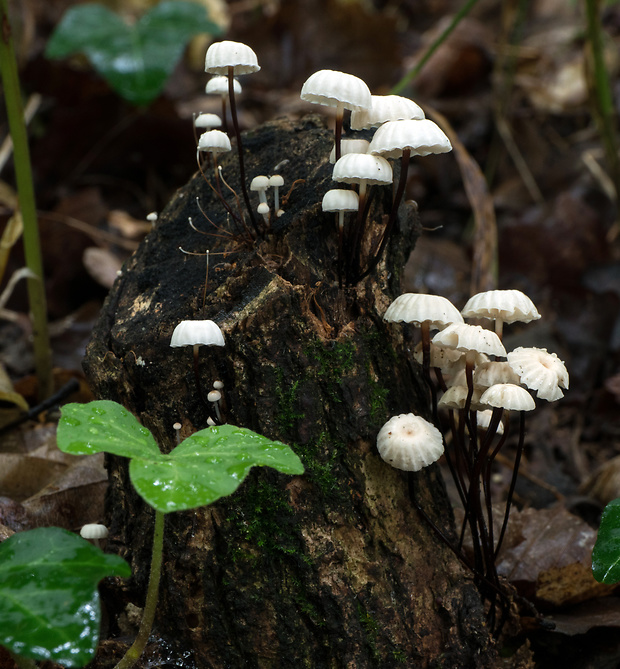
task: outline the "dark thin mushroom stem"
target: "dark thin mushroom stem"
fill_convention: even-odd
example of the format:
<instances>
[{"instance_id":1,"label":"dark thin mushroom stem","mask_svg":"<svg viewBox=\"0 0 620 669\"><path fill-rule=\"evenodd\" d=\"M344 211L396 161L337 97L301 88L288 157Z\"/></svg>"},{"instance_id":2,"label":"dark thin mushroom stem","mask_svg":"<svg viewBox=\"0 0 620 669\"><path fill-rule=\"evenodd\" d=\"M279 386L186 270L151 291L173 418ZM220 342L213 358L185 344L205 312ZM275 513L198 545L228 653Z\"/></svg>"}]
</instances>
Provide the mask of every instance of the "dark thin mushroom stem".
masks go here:
<instances>
[{"instance_id":1,"label":"dark thin mushroom stem","mask_svg":"<svg viewBox=\"0 0 620 669\"><path fill-rule=\"evenodd\" d=\"M206 408L208 413L209 418L218 424L217 418L214 413L211 404L207 401L202 392L199 370L199 345L194 343L193 350L193 368L196 388L199 397L202 403Z\"/></svg>"},{"instance_id":2,"label":"dark thin mushroom stem","mask_svg":"<svg viewBox=\"0 0 620 669\"><path fill-rule=\"evenodd\" d=\"M238 122L234 90L234 67L228 66L228 80L229 96L231 116L236 137L239 163L239 175L244 199L252 225L257 235L261 234L253 212L248 193L246 184L245 169L243 155L243 149L241 135Z\"/></svg>"},{"instance_id":3,"label":"dark thin mushroom stem","mask_svg":"<svg viewBox=\"0 0 620 669\"><path fill-rule=\"evenodd\" d=\"M339 103L336 109L335 130L335 160L336 162L340 159L341 155L341 140L343 120L344 113L344 109L341 103Z\"/></svg>"}]
</instances>

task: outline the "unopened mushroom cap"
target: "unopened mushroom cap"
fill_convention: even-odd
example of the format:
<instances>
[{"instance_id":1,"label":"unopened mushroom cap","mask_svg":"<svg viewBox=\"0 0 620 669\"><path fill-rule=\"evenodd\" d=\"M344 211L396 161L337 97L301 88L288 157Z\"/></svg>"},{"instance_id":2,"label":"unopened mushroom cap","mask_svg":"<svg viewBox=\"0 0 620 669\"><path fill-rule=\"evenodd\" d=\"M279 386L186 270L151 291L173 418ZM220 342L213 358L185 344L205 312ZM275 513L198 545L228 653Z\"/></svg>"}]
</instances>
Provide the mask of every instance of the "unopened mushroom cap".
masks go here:
<instances>
[{"instance_id":1,"label":"unopened mushroom cap","mask_svg":"<svg viewBox=\"0 0 620 669\"><path fill-rule=\"evenodd\" d=\"M429 321L431 329L440 329L454 322L463 323L463 319L457 308L448 300L441 296L417 293L404 293L396 298L390 305L383 316L384 320L392 322L405 322L420 326L422 322Z\"/></svg>"},{"instance_id":2,"label":"unopened mushroom cap","mask_svg":"<svg viewBox=\"0 0 620 669\"><path fill-rule=\"evenodd\" d=\"M530 298L519 290L511 289L509 290L492 290L479 293L471 297L467 302L461 313L465 318L479 318L500 319L506 323L519 322L528 322L542 318Z\"/></svg>"},{"instance_id":3,"label":"unopened mushroom cap","mask_svg":"<svg viewBox=\"0 0 620 669\"><path fill-rule=\"evenodd\" d=\"M334 107L341 105L347 109L353 110L368 109L371 104L371 93L364 81L354 75L332 70L320 70L311 75L302 86L300 98L308 102Z\"/></svg>"},{"instance_id":4,"label":"unopened mushroom cap","mask_svg":"<svg viewBox=\"0 0 620 669\"><path fill-rule=\"evenodd\" d=\"M209 113L201 113L195 118L194 124L196 128L207 128L209 129L219 127L223 124L222 123L221 119L217 114Z\"/></svg>"},{"instance_id":5,"label":"unopened mushroom cap","mask_svg":"<svg viewBox=\"0 0 620 669\"><path fill-rule=\"evenodd\" d=\"M568 372L564 364L555 353L549 353L546 349L519 347L508 353L508 362L519 377L521 382L531 389L536 391L537 396L548 401L554 401L563 397L561 388L568 389L569 385L569 377Z\"/></svg>"},{"instance_id":6,"label":"unopened mushroom cap","mask_svg":"<svg viewBox=\"0 0 620 669\"><path fill-rule=\"evenodd\" d=\"M359 196L355 191L342 189L331 189L325 193L322 202L322 210L330 212L341 211L357 211L359 204Z\"/></svg>"},{"instance_id":7,"label":"unopened mushroom cap","mask_svg":"<svg viewBox=\"0 0 620 669\"><path fill-rule=\"evenodd\" d=\"M105 525L99 524L86 524L81 528L80 533L81 537L85 539L92 540L103 539L108 537L108 529Z\"/></svg>"},{"instance_id":8,"label":"unopened mushroom cap","mask_svg":"<svg viewBox=\"0 0 620 669\"><path fill-rule=\"evenodd\" d=\"M433 343L456 349L462 351L473 351L501 357L506 357L506 351L501 341L496 333L478 326L461 323L452 323L435 335L433 339Z\"/></svg>"},{"instance_id":9,"label":"unopened mushroom cap","mask_svg":"<svg viewBox=\"0 0 620 669\"><path fill-rule=\"evenodd\" d=\"M333 180L345 183L359 183L363 181L368 185L383 185L392 183L393 176L391 166L383 157L366 154L350 153L343 156L335 163L332 176Z\"/></svg>"},{"instance_id":10,"label":"unopened mushroom cap","mask_svg":"<svg viewBox=\"0 0 620 669\"><path fill-rule=\"evenodd\" d=\"M503 383L510 383L519 385L520 381L519 377L510 366L508 362L502 361L488 361L488 362L477 364L474 371L474 384L487 388L496 384Z\"/></svg>"},{"instance_id":11,"label":"unopened mushroom cap","mask_svg":"<svg viewBox=\"0 0 620 669\"><path fill-rule=\"evenodd\" d=\"M170 346L175 347L199 345L207 345L224 346L225 344L223 333L217 324L211 320L201 320L191 321L187 320L179 323L176 327L171 338Z\"/></svg>"},{"instance_id":12,"label":"unopened mushroom cap","mask_svg":"<svg viewBox=\"0 0 620 669\"><path fill-rule=\"evenodd\" d=\"M414 102L408 98L397 95L371 95L371 107L366 110L356 111L352 112L350 124L352 130L357 130L368 129L379 126L388 121L417 119L420 120L425 118L423 110Z\"/></svg>"},{"instance_id":13,"label":"unopened mushroom cap","mask_svg":"<svg viewBox=\"0 0 620 669\"><path fill-rule=\"evenodd\" d=\"M213 389L215 390L210 391L207 396L208 401L213 402L217 402L221 400L221 393L217 390Z\"/></svg>"},{"instance_id":14,"label":"unopened mushroom cap","mask_svg":"<svg viewBox=\"0 0 620 669\"><path fill-rule=\"evenodd\" d=\"M217 76L213 76L207 83L205 87L205 93L210 94L228 95L229 89L228 77L219 75ZM241 84L235 79L233 79L233 89L235 94L240 94L242 90Z\"/></svg>"},{"instance_id":15,"label":"unopened mushroom cap","mask_svg":"<svg viewBox=\"0 0 620 669\"><path fill-rule=\"evenodd\" d=\"M264 190L269 187L269 177L260 175L253 178L250 185L250 190L255 191Z\"/></svg>"},{"instance_id":16,"label":"unopened mushroom cap","mask_svg":"<svg viewBox=\"0 0 620 669\"><path fill-rule=\"evenodd\" d=\"M282 187L284 184L284 180L282 176L278 174L277 174L270 176L268 182L270 187Z\"/></svg>"},{"instance_id":17,"label":"unopened mushroom cap","mask_svg":"<svg viewBox=\"0 0 620 669\"><path fill-rule=\"evenodd\" d=\"M351 153L366 153L370 142L364 139L342 139L340 144L341 156ZM334 144L329 156L329 162L333 165L336 161L336 153L335 146Z\"/></svg>"},{"instance_id":18,"label":"unopened mushroom cap","mask_svg":"<svg viewBox=\"0 0 620 669\"><path fill-rule=\"evenodd\" d=\"M477 411L476 419L478 428L485 430L487 430L490 425L491 419L494 412L490 409L485 409L481 411ZM502 421L500 421L497 427L496 434L501 435L504 433L504 426Z\"/></svg>"},{"instance_id":19,"label":"unopened mushroom cap","mask_svg":"<svg viewBox=\"0 0 620 669\"><path fill-rule=\"evenodd\" d=\"M411 155L417 155L424 156L429 154L444 153L452 150L451 143L443 131L432 121L428 119L408 120L388 121L376 130L367 152L376 155L381 155L387 158L396 158L401 157L404 149L409 149Z\"/></svg>"},{"instance_id":20,"label":"unopened mushroom cap","mask_svg":"<svg viewBox=\"0 0 620 669\"><path fill-rule=\"evenodd\" d=\"M227 134L219 130L210 130L201 134L199 138L198 147L200 151L215 153L223 153L231 150L231 144Z\"/></svg>"},{"instance_id":21,"label":"unopened mushroom cap","mask_svg":"<svg viewBox=\"0 0 620 669\"><path fill-rule=\"evenodd\" d=\"M205 60L205 71L212 74L223 75L228 75L229 67L233 67L233 75L238 75L252 73L260 70L255 52L248 45L238 42L226 40L210 44L206 53Z\"/></svg>"},{"instance_id":22,"label":"unopened mushroom cap","mask_svg":"<svg viewBox=\"0 0 620 669\"><path fill-rule=\"evenodd\" d=\"M480 404L515 411L532 411L535 407L535 403L532 397L525 389L518 385L505 383L507 384L497 384L487 389L480 397Z\"/></svg>"},{"instance_id":23,"label":"unopened mushroom cap","mask_svg":"<svg viewBox=\"0 0 620 669\"><path fill-rule=\"evenodd\" d=\"M269 205L265 202L261 202L257 207L257 211L259 214L264 215L269 213L270 209Z\"/></svg>"},{"instance_id":24,"label":"unopened mushroom cap","mask_svg":"<svg viewBox=\"0 0 620 669\"><path fill-rule=\"evenodd\" d=\"M395 468L406 471L418 471L438 460L444 451L443 439L441 434L437 428L423 418L410 413L394 416L383 425L377 437L377 448L382 459Z\"/></svg>"}]
</instances>

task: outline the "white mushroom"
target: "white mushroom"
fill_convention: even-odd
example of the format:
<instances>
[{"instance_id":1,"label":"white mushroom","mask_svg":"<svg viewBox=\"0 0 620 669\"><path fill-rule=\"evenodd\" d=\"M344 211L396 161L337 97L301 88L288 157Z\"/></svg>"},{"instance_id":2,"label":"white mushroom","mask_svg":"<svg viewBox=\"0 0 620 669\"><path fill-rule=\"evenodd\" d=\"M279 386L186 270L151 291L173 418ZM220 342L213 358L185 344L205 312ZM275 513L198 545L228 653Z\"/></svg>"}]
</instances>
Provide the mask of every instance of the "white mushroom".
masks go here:
<instances>
[{"instance_id":1,"label":"white mushroom","mask_svg":"<svg viewBox=\"0 0 620 669\"><path fill-rule=\"evenodd\" d=\"M395 468L406 471L418 471L438 460L444 451L443 439L441 434L437 428L423 418L410 413L394 416L383 425L377 437L377 448L382 459Z\"/></svg>"}]
</instances>

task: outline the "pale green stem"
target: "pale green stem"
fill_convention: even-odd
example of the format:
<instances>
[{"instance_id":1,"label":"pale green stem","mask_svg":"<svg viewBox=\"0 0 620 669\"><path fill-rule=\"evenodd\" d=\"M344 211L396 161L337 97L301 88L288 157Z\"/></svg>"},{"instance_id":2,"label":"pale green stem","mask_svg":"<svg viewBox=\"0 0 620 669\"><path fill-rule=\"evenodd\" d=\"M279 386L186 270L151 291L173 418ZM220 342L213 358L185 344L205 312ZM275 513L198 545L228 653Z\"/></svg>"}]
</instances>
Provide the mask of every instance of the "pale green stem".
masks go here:
<instances>
[{"instance_id":1,"label":"pale green stem","mask_svg":"<svg viewBox=\"0 0 620 669\"><path fill-rule=\"evenodd\" d=\"M43 268L27 134L25 122L16 61L8 13L7 0L0 0L0 73L4 91L9 129L14 146L14 166L19 202L19 207L23 222L23 240L26 265L37 278L29 278L27 282L29 305L32 318L35 365L39 386L39 399L44 400L53 393L52 361L48 330Z\"/></svg>"},{"instance_id":2,"label":"pale green stem","mask_svg":"<svg viewBox=\"0 0 620 669\"><path fill-rule=\"evenodd\" d=\"M165 514L156 510L153 542L152 559L147 594L142 618L137 636L134 642L114 669L128 669L134 665L141 655L148 641L153 625L158 599L162 561L164 524Z\"/></svg>"}]
</instances>

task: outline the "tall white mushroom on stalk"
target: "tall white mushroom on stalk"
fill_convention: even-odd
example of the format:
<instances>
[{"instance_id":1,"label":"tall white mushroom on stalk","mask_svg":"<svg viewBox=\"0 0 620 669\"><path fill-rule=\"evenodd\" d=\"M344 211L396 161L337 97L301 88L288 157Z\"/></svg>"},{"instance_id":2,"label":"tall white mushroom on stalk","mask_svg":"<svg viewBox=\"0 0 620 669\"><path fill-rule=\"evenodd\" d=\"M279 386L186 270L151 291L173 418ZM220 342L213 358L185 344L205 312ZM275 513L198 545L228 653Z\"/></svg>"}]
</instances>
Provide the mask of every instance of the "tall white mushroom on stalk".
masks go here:
<instances>
[{"instance_id":1,"label":"tall white mushroom on stalk","mask_svg":"<svg viewBox=\"0 0 620 669\"><path fill-rule=\"evenodd\" d=\"M365 139L354 138L356 139L341 139L340 146L341 152L341 156L351 153L366 153L370 142ZM334 144L330 153L329 158L330 164L335 164L336 160L336 145Z\"/></svg>"},{"instance_id":2,"label":"tall white mushroom on stalk","mask_svg":"<svg viewBox=\"0 0 620 669\"><path fill-rule=\"evenodd\" d=\"M228 93L231 116L236 137L239 161L239 173L243 195L250 219L256 233L259 234L259 228L251 206L245 178L245 169L243 157L243 150L237 115L234 89L235 75L241 75L256 72L260 70L255 52L248 46L242 43L226 40L210 44L205 57L205 72L228 77Z\"/></svg>"},{"instance_id":3,"label":"tall white mushroom on stalk","mask_svg":"<svg viewBox=\"0 0 620 669\"><path fill-rule=\"evenodd\" d=\"M197 148L197 160L199 169L202 173L199 152L205 152L209 153L212 159L217 187L220 192L218 163L217 158L218 154L230 151L231 147L230 141L227 135L222 131L214 129L202 133L199 138Z\"/></svg>"},{"instance_id":4,"label":"tall white mushroom on stalk","mask_svg":"<svg viewBox=\"0 0 620 669\"><path fill-rule=\"evenodd\" d=\"M355 268L356 274L358 269L360 248L364 230L364 220L363 216L366 202L367 187L374 185L387 185L392 183L393 176L391 167L387 160L381 157L368 154L349 153L338 159L334 165L332 179L341 183L358 184L359 201L357 221L352 238L352 242L347 250L348 254L348 266L351 270ZM346 273L350 276L354 271Z\"/></svg>"},{"instance_id":5,"label":"tall white mushroom on stalk","mask_svg":"<svg viewBox=\"0 0 620 669\"><path fill-rule=\"evenodd\" d=\"M495 332L502 338L504 323L522 322L527 323L542 318L530 298L520 291L515 289L507 290L492 290L479 293L469 299L461 312L465 318L486 318L494 321Z\"/></svg>"},{"instance_id":6,"label":"tall white mushroom on stalk","mask_svg":"<svg viewBox=\"0 0 620 669\"><path fill-rule=\"evenodd\" d=\"M338 253L337 262L339 287L342 287L342 269L343 251L344 229L344 216L345 212L349 212L358 211L359 205L359 196L354 190L332 189L325 193L322 202L322 211L337 212L338 228Z\"/></svg>"},{"instance_id":7,"label":"tall white mushroom on stalk","mask_svg":"<svg viewBox=\"0 0 620 669\"><path fill-rule=\"evenodd\" d=\"M327 69L315 72L303 84L300 96L302 100L335 108L336 112L335 131L336 163L341 156L340 148L344 110L357 111L370 108L371 104L371 94L367 85L359 78L347 73Z\"/></svg>"},{"instance_id":8,"label":"tall white mushroom on stalk","mask_svg":"<svg viewBox=\"0 0 620 669\"><path fill-rule=\"evenodd\" d=\"M213 320L186 320L180 322L175 328L171 337L170 346L177 347L192 346L193 350L193 363L194 375L198 396L209 411L209 416L214 420L210 407L205 400L201 389L199 371L199 348L201 345L208 346L216 346L221 347L225 346L225 342L223 334L219 326Z\"/></svg>"},{"instance_id":9,"label":"tall white mushroom on stalk","mask_svg":"<svg viewBox=\"0 0 620 669\"><path fill-rule=\"evenodd\" d=\"M386 246L395 222L399 206L405 190L407 179L410 157L416 155L423 156L431 154L444 153L453 150L450 141L437 124L428 119L403 120L388 121L379 127L372 139L367 153L393 159L401 157L400 174L389 217L380 243L367 269L362 273L361 278L367 275L377 265Z\"/></svg>"},{"instance_id":10,"label":"tall white mushroom on stalk","mask_svg":"<svg viewBox=\"0 0 620 669\"><path fill-rule=\"evenodd\" d=\"M201 132L205 132L209 130L221 127L222 123L220 118L217 114L207 113L200 113L193 116L193 120L194 138L197 145L198 143L197 129Z\"/></svg>"},{"instance_id":11,"label":"tall white mushroom on stalk","mask_svg":"<svg viewBox=\"0 0 620 669\"><path fill-rule=\"evenodd\" d=\"M229 84L227 76L213 76L207 83L205 87L205 94L219 95L221 99L221 109L222 119L225 131L228 132L227 115L227 103L229 92ZM233 89L236 96L242 93L242 87L238 80L234 79L233 84Z\"/></svg>"}]
</instances>

